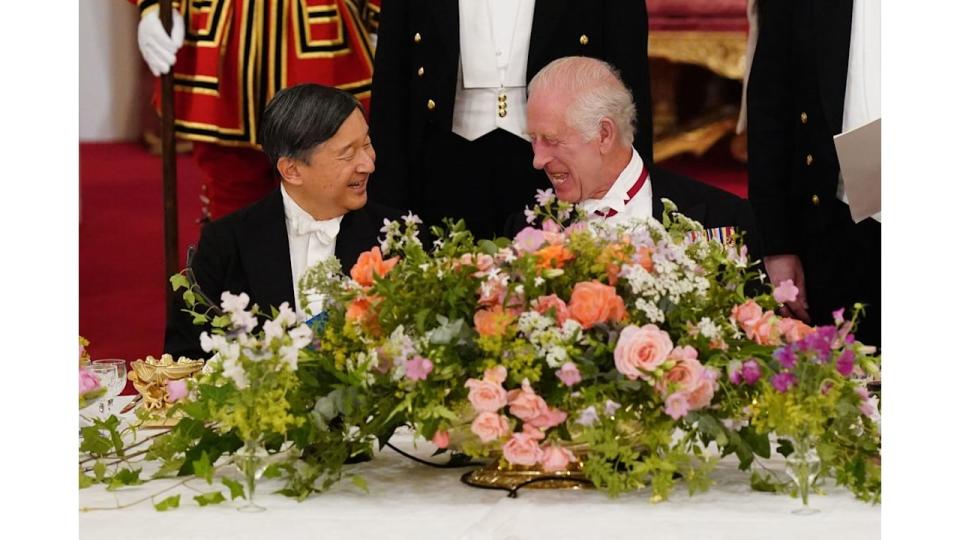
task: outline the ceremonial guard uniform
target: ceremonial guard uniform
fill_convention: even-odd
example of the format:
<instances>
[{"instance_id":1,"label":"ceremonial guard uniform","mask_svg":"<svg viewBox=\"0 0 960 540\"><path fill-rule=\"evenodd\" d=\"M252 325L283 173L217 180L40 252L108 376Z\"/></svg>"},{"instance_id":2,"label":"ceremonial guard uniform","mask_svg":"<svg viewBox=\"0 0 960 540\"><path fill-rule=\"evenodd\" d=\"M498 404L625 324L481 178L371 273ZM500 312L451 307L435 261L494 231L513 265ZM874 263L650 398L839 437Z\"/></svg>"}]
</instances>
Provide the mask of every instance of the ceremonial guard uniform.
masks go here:
<instances>
[{"instance_id":1,"label":"ceremonial guard uniform","mask_svg":"<svg viewBox=\"0 0 960 540\"><path fill-rule=\"evenodd\" d=\"M369 102L373 65L370 38L362 22L361 13L375 13L379 0L368 7L358 0L190 0L173 2L185 21L185 39L173 66L174 88L175 129L178 137L194 141L195 156L199 165L212 181L208 189L211 217L217 218L258 200L277 186L269 164L258 148L259 119L265 105L279 89L306 83L316 83L351 91L367 108ZM136 0L142 14L159 7L157 0Z\"/></svg>"},{"instance_id":2,"label":"ceremonial guard uniform","mask_svg":"<svg viewBox=\"0 0 960 540\"><path fill-rule=\"evenodd\" d=\"M379 15L379 31L371 107L371 137L379 158L369 189L372 199L397 208L411 208L430 225L445 217L464 218L475 235L488 238L502 232L505 218L533 201L536 189L550 187L545 174L532 168L533 153L525 133L526 84L546 63L563 56L587 56L602 59L616 67L633 94L638 113L635 145L646 162L652 162L652 129L647 44L648 23L645 2L634 0L575 1L571 0L515 0L511 2L490 2L483 0L386 0Z\"/></svg>"}]
</instances>

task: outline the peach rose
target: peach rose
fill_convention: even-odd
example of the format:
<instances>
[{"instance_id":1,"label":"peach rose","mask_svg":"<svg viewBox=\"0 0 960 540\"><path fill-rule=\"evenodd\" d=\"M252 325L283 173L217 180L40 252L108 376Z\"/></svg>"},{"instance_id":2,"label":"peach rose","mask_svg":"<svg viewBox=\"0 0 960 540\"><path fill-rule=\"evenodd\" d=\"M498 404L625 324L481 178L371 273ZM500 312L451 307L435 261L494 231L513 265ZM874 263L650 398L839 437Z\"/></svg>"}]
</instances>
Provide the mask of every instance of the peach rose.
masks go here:
<instances>
[{"instance_id":1,"label":"peach rose","mask_svg":"<svg viewBox=\"0 0 960 540\"><path fill-rule=\"evenodd\" d=\"M494 280L490 280L481 285L478 290L478 295L479 297L478 304L487 307L503 303L506 296L506 289L501 282Z\"/></svg>"},{"instance_id":2,"label":"peach rose","mask_svg":"<svg viewBox=\"0 0 960 540\"><path fill-rule=\"evenodd\" d=\"M555 294L544 296L540 296L531 303L531 307L539 313L547 315L552 308L554 317L558 325L562 326L570 316L567 304Z\"/></svg>"},{"instance_id":3,"label":"peach rose","mask_svg":"<svg viewBox=\"0 0 960 540\"><path fill-rule=\"evenodd\" d=\"M507 400L510 407L510 413L520 419L526 421L540 416L549 413L549 408L543 398L537 395L530 385L528 379L524 379L522 383L522 388L511 390L507 395Z\"/></svg>"},{"instance_id":4,"label":"peach rose","mask_svg":"<svg viewBox=\"0 0 960 540\"><path fill-rule=\"evenodd\" d=\"M701 377L703 367L697 358L697 351L692 346L676 347L667 358L677 361L675 365L656 383L655 387L664 397L673 391L689 391L693 389Z\"/></svg>"},{"instance_id":5,"label":"peach rose","mask_svg":"<svg viewBox=\"0 0 960 540\"><path fill-rule=\"evenodd\" d=\"M362 286L367 287L373 285L373 279L374 275L381 277L385 276L397 263L400 257L393 257L385 261L383 259L379 247L374 247L370 251L362 253L353 267L350 272L351 278Z\"/></svg>"},{"instance_id":6,"label":"peach rose","mask_svg":"<svg viewBox=\"0 0 960 540\"><path fill-rule=\"evenodd\" d=\"M539 260L537 264L538 268L562 268L566 262L574 258L574 253L560 243L556 245L549 245L536 251L535 254Z\"/></svg>"},{"instance_id":7,"label":"peach rose","mask_svg":"<svg viewBox=\"0 0 960 540\"><path fill-rule=\"evenodd\" d=\"M548 429L554 427L563 423L567 417L567 413L559 409L551 407L549 407L538 415L528 419L528 423L532 426L543 429Z\"/></svg>"},{"instance_id":8,"label":"peach rose","mask_svg":"<svg viewBox=\"0 0 960 540\"><path fill-rule=\"evenodd\" d=\"M345 318L352 323L360 325L375 334L379 334L380 330L379 323L375 307L381 298L374 296L368 297L359 297L350 302L346 311Z\"/></svg>"},{"instance_id":9,"label":"peach rose","mask_svg":"<svg viewBox=\"0 0 960 540\"><path fill-rule=\"evenodd\" d=\"M755 326L763 314L763 310L753 299L732 308L732 316L741 328L745 330L749 327Z\"/></svg>"},{"instance_id":10,"label":"peach rose","mask_svg":"<svg viewBox=\"0 0 960 540\"><path fill-rule=\"evenodd\" d=\"M475 410L479 412L495 412L507 405L507 393L500 383L486 380L469 379L464 385L470 389L468 398Z\"/></svg>"},{"instance_id":11,"label":"peach rose","mask_svg":"<svg viewBox=\"0 0 960 540\"><path fill-rule=\"evenodd\" d=\"M501 384L506 381L507 372L504 366L499 365L492 368L489 368L485 370L483 379L486 381Z\"/></svg>"},{"instance_id":12,"label":"peach rose","mask_svg":"<svg viewBox=\"0 0 960 540\"><path fill-rule=\"evenodd\" d=\"M780 332L784 339L789 343L794 343L803 339L814 332L813 328L798 320L790 318L784 318L780 320L779 327Z\"/></svg>"},{"instance_id":13,"label":"peach rose","mask_svg":"<svg viewBox=\"0 0 960 540\"><path fill-rule=\"evenodd\" d=\"M510 432L510 427L507 417L493 412L481 412L474 420L471 425L471 431L479 437L482 442L486 443L501 438Z\"/></svg>"},{"instance_id":14,"label":"peach rose","mask_svg":"<svg viewBox=\"0 0 960 540\"><path fill-rule=\"evenodd\" d=\"M503 457L510 463L515 465L532 466L541 461L543 453L539 446L537 441L532 439L523 433L514 433L512 437L502 447Z\"/></svg>"},{"instance_id":15,"label":"peach rose","mask_svg":"<svg viewBox=\"0 0 960 540\"><path fill-rule=\"evenodd\" d=\"M626 317L626 311L623 300L617 294L615 288L595 281L576 283L568 306L570 317L578 321L586 330L597 324L609 321L620 321Z\"/></svg>"},{"instance_id":16,"label":"peach rose","mask_svg":"<svg viewBox=\"0 0 960 540\"><path fill-rule=\"evenodd\" d=\"M477 332L482 336L500 336L504 334L507 328L516 318L512 313L504 311L502 306L496 305L489 309L482 309L476 312L474 316L474 322Z\"/></svg>"},{"instance_id":17,"label":"peach rose","mask_svg":"<svg viewBox=\"0 0 960 540\"><path fill-rule=\"evenodd\" d=\"M639 377L649 382L651 380L648 374L653 372L656 368L665 362L673 347L672 341L668 333L661 330L654 324L647 324L642 327L630 325L623 329L619 337L614 353L615 364L618 371L630 379L635 380Z\"/></svg>"},{"instance_id":18,"label":"peach rose","mask_svg":"<svg viewBox=\"0 0 960 540\"><path fill-rule=\"evenodd\" d=\"M780 343L780 337L778 325L778 321L773 311L766 311L759 319L745 327L745 331L747 338L752 340L761 345L776 345Z\"/></svg>"},{"instance_id":19,"label":"peach rose","mask_svg":"<svg viewBox=\"0 0 960 540\"><path fill-rule=\"evenodd\" d=\"M716 380L719 373L713 368L707 367L702 370L701 376L695 387L686 393L686 397L689 410L695 410L700 409L709 405L713 397L716 387Z\"/></svg>"},{"instance_id":20,"label":"peach rose","mask_svg":"<svg viewBox=\"0 0 960 540\"><path fill-rule=\"evenodd\" d=\"M637 250L634 255L634 261L648 272L653 272L653 264L651 255L653 250L649 247L645 246L637 247Z\"/></svg>"},{"instance_id":21,"label":"peach rose","mask_svg":"<svg viewBox=\"0 0 960 540\"><path fill-rule=\"evenodd\" d=\"M603 265L607 274L608 285L614 285L618 282L620 268L627 260L625 253L625 245L621 244L610 244L603 249L598 258L597 262Z\"/></svg>"},{"instance_id":22,"label":"peach rose","mask_svg":"<svg viewBox=\"0 0 960 540\"><path fill-rule=\"evenodd\" d=\"M523 424L523 433L529 437L534 440L540 441L544 439L545 435L543 431L539 428L528 424Z\"/></svg>"},{"instance_id":23,"label":"peach rose","mask_svg":"<svg viewBox=\"0 0 960 540\"><path fill-rule=\"evenodd\" d=\"M565 471L570 463L576 461L576 457L569 449L552 445L542 449L542 454L541 463L544 471L550 472Z\"/></svg>"}]
</instances>

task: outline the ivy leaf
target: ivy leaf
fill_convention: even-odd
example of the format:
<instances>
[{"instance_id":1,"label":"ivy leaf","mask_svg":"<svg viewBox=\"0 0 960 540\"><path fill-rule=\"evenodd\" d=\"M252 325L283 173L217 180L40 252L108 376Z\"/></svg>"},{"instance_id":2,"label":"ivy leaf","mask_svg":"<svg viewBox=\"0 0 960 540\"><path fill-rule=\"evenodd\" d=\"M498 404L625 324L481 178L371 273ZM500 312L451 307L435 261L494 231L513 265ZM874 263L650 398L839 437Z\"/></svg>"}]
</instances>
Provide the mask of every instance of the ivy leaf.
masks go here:
<instances>
[{"instance_id":1,"label":"ivy leaf","mask_svg":"<svg viewBox=\"0 0 960 540\"><path fill-rule=\"evenodd\" d=\"M83 473L81 470L79 473L79 489L83 489L89 487L95 483L96 483L95 479L92 477Z\"/></svg>"},{"instance_id":2,"label":"ivy leaf","mask_svg":"<svg viewBox=\"0 0 960 540\"><path fill-rule=\"evenodd\" d=\"M747 442L754 453L764 458L770 458L771 454L769 435L765 433L757 433L752 426L745 426L739 430L740 436Z\"/></svg>"},{"instance_id":3,"label":"ivy leaf","mask_svg":"<svg viewBox=\"0 0 960 540\"><path fill-rule=\"evenodd\" d=\"M164 499L158 503L154 504L155 509L158 511L167 511L167 510L179 508L180 498L180 494L171 496Z\"/></svg>"},{"instance_id":4,"label":"ivy leaf","mask_svg":"<svg viewBox=\"0 0 960 540\"><path fill-rule=\"evenodd\" d=\"M484 239L485 240L481 240L477 243L477 247L483 252L489 255L496 255L499 249L493 241Z\"/></svg>"},{"instance_id":5,"label":"ivy leaf","mask_svg":"<svg viewBox=\"0 0 960 540\"><path fill-rule=\"evenodd\" d=\"M214 318L211 324L215 328L225 328L229 326L231 322L231 319L229 315L221 315Z\"/></svg>"},{"instance_id":6,"label":"ivy leaf","mask_svg":"<svg viewBox=\"0 0 960 540\"><path fill-rule=\"evenodd\" d=\"M239 497L245 497L244 487L238 482L229 478L223 477L221 479L223 484L230 489L231 500L235 500Z\"/></svg>"},{"instance_id":7,"label":"ivy leaf","mask_svg":"<svg viewBox=\"0 0 960 540\"><path fill-rule=\"evenodd\" d=\"M124 486L139 485L144 482L139 477L141 469L128 469L124 468L119 470L110 480L107 490L112 491Z\"/></svg>"},{"instance_id":8,"label":"ivy leaf","mask_svg":"<svg viewBox=\"0 0 960 540\"><path fill-rule=\"evenodd\" d=\"M752 489L756 491L765 492L777 492L777 487L769 478L762 475L755 471L751 474L750 484Z\"/></svg>"},{"instance_id":9,"label":"ivy leaf","mask_svg":"<svg viewBox=\"0 0 960 540\"><path fill-rule=\"evenodd\" d=\"M188 290L183 293L183 297L184 301L189 308L193 308L196 304L196 294L192 291Z\"/></svg>"},{"instance_id":10,"label":"ivy leaf","mask_svg":"<svg viewBox=\"0 0 960 540\"><path fill-rule=\"evenodd\" d=\"M113 447L112 441L108 438L104 436L96 426L89 426L80 429L82 440L80 447L80 451L99 456L109 453Z\"/></svg>"},{"instance_id":11,"label":"ivy leaf","mask_svg":"<svg viewBox=\"0 0 960 540\"><path fill-rule=\"evenodd\" d=\"M201 325L206 324L207 320L208 320L207 316L201 313L186 311L194 316L193 317L192 324L197 325Z\"/></svg>"},{"instance_id":12,"label":"ivy leaf","mask_svg":"<svg viewBox=\"0 0 960 540\"><path fill-rule=\"evenodd\" d=\"M793 444L791 440L783 438L778 438L777 441L779 445L777 449L778 453L785 457L789 457L794 451Z\"/></svg>"},{"instance_id":13,"label":"ivy leaf","mask_svg":"<svg viewBox=\"0 0 960 540\"><path fill-rule=\"evenodd\" d=\"M203 494L194 497L194 499L201 507L209 505L220 504L226 500L223 495L220 491L215 491Z\"/></svg>"},{"instance_id":14,"label":"ivy leaf","mask_svg":"<svg viewBox=\"0 0 960 540\"><path fill-rule=\"evenodd\" d=\"M169 280L174 291L176 291L182 288L189 288L189 282L183 274L178 273L170 276Z\"/></svg>"},{"instance_id":15,"label":"ivy leaf","mask_svg":"<svg viewBox=\"0 0 960 540\"><path fill-rule=\"evenodd\" d=\"M280 466L276 463L275 463L268 466L264 471L262 475L263 478L270 479L280 477L282 473Z\"/></svg>"},{"instance_id":16,"label":"ivy leaf","mask_svg":"<svg viewBox=\"0 0 960 540\"><path fill-rule=\"evenodd\" d=\"M106 466L103 462L97 461L93 468L94 475L97 482L101 482L104 480L106 472Z\"/></svg>"},{"instance_id":17,"label":"ivy leaf","mask_svg":"<svg viewBox=\"0 0 960 540\"><path fill-rule=\"evenodd\" d=\"M197 477L204 478L208 484L212 484L212 479L213 469L209 458L205 450L200 455L199 459L192 461L193 472Z\"/></svg>"},{"instance_id":18,"label":"ivy leaf","mask_svg":"<svg viewBox=\"0 0 960 540\"><path fill-rule=\"evenodd\" d=\"M351 476L351 482L365 493L369 493L369 489L366 480L362 476L356 475Z\"/></svg>"}]
</instances>

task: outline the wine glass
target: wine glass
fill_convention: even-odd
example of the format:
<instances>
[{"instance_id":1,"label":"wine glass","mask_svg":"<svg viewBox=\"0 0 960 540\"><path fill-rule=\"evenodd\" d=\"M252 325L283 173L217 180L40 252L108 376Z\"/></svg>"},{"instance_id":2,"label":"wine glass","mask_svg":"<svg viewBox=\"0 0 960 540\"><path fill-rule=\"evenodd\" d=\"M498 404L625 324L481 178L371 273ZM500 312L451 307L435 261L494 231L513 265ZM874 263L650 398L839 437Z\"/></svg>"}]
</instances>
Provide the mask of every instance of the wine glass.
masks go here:
<instances>
[{"instance_id":1,"label":"wine glass","mask_svg":"<svg viewBox=\"0 0 960 540\"><path fill-rule=\"evenodd\" d=\"M116 366L112 364L91 364L86 367L90 372L96 376L100 383L101 387L105 388L106 392L101 398L99 402L99 413L104 414L104 398L109 398L113 397L113 389L117 387L118 372Z\"/></svg>"},{"instance_id":2,"label":"wine glass","mask_svg":"<svg viewBox=\"0 0 960 540\"><path fill-rule=\"evenodd\" d=\"M93 360L91 365L96 366L108 366L114 370L115 376L107 386L107 392L105 397L107 397L106 407L107 413L112 412L113 398L117 396L122 392L126 385L127 375L127 368L126 361L122 359L100 359ZM101 401L100 412L104 412L104 405Z\"/></svg>"}]
</instances>

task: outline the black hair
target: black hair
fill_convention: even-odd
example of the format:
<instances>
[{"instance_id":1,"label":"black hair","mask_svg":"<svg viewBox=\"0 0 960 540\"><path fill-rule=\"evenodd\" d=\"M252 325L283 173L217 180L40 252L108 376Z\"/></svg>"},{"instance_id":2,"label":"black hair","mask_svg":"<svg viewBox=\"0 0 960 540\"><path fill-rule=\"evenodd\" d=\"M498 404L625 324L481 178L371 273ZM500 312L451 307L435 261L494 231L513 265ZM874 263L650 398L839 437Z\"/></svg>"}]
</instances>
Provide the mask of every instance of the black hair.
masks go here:
<instances>
[{"instance_id":1,"label":"black hair","mask_svg":"<svg viewBox=\"0 0 960 540\"><path fill-rule=\"evenodd\" d=\"M262 147L271 163L272 169L276 172L276 165L281 157L289 157L308 162L310 154L315 147L333 137L347 118L357 109L363 110L358 100L351 94L342 90L315 84L304 84L287 88L277 92L265 108L261 122L260 139Z\"/></svg>"}]
</instances>

